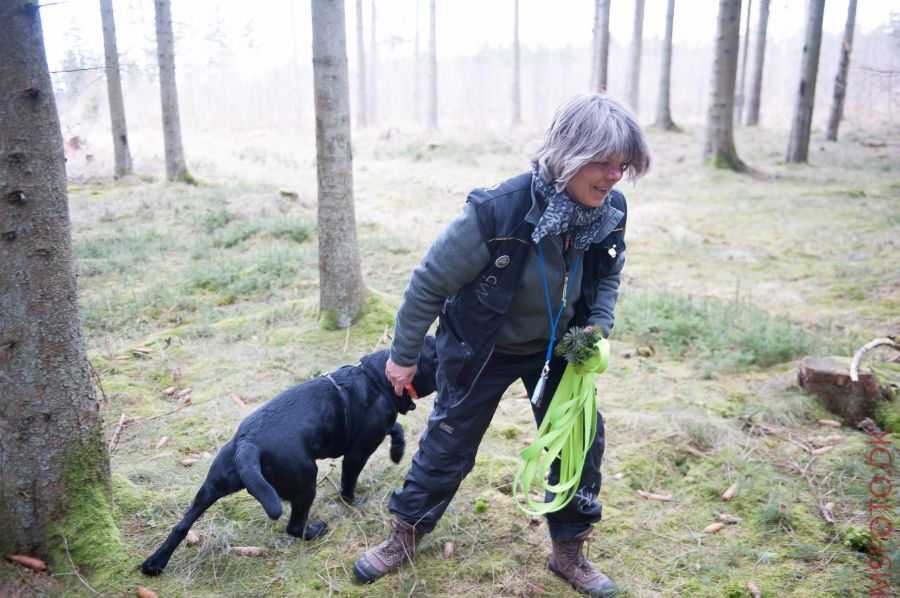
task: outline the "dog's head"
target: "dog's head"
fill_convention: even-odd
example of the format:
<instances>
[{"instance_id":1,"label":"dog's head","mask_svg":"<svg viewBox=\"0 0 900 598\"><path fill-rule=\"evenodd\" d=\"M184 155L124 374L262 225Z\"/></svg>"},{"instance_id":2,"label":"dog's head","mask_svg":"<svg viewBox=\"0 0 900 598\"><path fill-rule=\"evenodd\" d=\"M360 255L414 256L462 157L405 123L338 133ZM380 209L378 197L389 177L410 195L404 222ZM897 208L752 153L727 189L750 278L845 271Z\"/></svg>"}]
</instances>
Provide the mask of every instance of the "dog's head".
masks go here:
<instances>
[{"instance_id":1,"label":"dog's head","mask_svg":"<svg viewBox=\"0 0 900 598\"><path fill-rule=\"evenodd\" d=\"M436 391L436 380L437 364L436 341L434 336L429 335L425 337L423 345L418 358L416 374L413 380L412 385L418 397L425 397Z\"/></svg>"}]
</instances>

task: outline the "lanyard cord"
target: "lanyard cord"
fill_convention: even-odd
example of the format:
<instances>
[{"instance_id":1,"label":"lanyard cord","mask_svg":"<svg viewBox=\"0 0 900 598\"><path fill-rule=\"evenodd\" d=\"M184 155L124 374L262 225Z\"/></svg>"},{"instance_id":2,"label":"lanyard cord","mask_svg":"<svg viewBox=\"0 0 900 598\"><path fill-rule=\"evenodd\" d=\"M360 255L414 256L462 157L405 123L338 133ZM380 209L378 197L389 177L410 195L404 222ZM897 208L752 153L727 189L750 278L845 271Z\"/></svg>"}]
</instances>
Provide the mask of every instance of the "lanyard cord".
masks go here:
<instances>
[{"instance_id":1,"label":"lanyard cord","mask_svg":"<svg viewBox=\"0 0 900 598\"><path fill-rule=\"evenodd\" d=\"M554 345L556 340L555 335L559 319L566 305L568 295L571 290L571 281L579 264L581 256L576 259L570 272L566 276L564 284L562 303L554 319L546 272L540 242L538 242L537 246L545 294L551 326L551 335L545 359L546 363L550 361Z\"/></svg>"}]
</instances>

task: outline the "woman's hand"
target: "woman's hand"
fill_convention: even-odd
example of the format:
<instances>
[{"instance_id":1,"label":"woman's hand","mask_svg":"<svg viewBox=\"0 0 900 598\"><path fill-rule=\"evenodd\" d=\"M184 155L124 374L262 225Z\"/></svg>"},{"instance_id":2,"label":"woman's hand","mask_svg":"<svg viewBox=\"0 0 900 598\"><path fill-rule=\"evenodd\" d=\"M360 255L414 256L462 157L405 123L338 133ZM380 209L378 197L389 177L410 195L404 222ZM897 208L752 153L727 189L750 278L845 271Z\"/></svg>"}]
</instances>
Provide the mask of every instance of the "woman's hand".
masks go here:
<instances>
[{"instance_id":1,"label":"woman's hand","mask_svg":"<svg viewBox=\"0 0 900 598\"><path fill-rule=\"evenodd\" d=\"M389 382L393 385L396 396L402 396L405 388L410 385L415 375L417 368L416 364L409 366L402 366L398 365L389 357L385 367L385 375Z\"/></svg>"}]
</instances>

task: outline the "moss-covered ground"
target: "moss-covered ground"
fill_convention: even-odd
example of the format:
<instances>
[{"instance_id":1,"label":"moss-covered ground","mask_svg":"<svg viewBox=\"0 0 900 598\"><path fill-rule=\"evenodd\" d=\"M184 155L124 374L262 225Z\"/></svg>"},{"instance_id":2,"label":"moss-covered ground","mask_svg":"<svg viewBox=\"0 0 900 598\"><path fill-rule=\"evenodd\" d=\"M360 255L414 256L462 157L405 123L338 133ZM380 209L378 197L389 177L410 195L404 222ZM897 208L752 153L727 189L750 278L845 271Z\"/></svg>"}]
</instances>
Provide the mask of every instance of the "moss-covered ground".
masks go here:
<instances>
[{"instance_id":1,"label":"moss-covered ground","mask_svg":"<svg viewBox=\"0 0 900 598\"><path fill-rule=\"evenodd\" d=\"M364 316L348 330L324 331L317 324L318 294L314 146L301 140L258 143L251 151L216 142L193 169L200 185L166 184L149 177L74 185L69 189L82 316L109 439L124 413L128 419L112 453L114 503L129 566L111 563L117 573L56 571L51 586L0 562L0 577L36 592L126 596L145 585L163 596L560 596L572 591L544 568L550 547L545 522L532 522L508 493L518 454L535 432L521 386L511 388L482 443L477 464L434 533L426 537L416 564L365 588L353 582L351 567L357 555L387 534L389 493L400 485L433 400L427 397L402 421L412 442L399 467L388 461L386 444L377 451L359 480L363 507L349 507L338 501L339 462L321 461L313 516L329 521L325 538L309 543L290 538L245 491L220 501L193 527L201 542L179 547L161 578L144 578L137 569L180 518L204 478L211 458L246 414L287 387L382 348L409 273L438 232L459 210L470 187L490 185L524 169L523 146L541 134L536 128L505 136L357 134L354 159L359 246L370 296ZM900 332L900 163L895 137L886 148L865 147L850 126L838 144L814 134L810 165L789 166L780 162L787 135L764 130L737 130L740 157L765 177L714 170L702 164L699 126L677 133L648 132L656 160L651 174L635 188L622 184L630 206L627 261L609 372L598 378L607 435L603 488L604 518L589 545L589 557L618 581L626 596L749 596L748 581L768 597L862 597L873 586L866 561L869 481L877 472L866 463L867 434L849 427L827 428L817 420L835 417L796 385L797 360L805 354L848 355L866 339ZM742 519L715 535L701 533L724 512ZM229 546L263 546L264 557L235 556ZM637 490L672 496L671 503L642 499ZM900 566L895 546L892 584L898 584ZM734 483L737 495L727 503L719 496ZM822 455L810 452L832 441L839 443ZM829 502L834 524L821 514ZM900 417L886 406L884 420Z\"/></svg>"}]
</instances>

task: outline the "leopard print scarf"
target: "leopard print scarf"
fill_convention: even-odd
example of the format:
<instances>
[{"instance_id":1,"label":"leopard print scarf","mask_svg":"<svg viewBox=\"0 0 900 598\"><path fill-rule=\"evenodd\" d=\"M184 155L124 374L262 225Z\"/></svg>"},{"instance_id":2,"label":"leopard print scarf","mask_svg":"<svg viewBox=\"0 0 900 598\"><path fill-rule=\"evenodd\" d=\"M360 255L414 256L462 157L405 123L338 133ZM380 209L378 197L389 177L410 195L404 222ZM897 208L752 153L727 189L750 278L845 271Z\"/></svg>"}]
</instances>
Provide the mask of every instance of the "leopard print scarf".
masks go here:
<instances>
[{"instance_id":1,"label":"leopard print scarf","mask_svg":"<svg viewBox=\"0 0 900 598\"><path fill-rule=\"evenodd\" d=\"M532 241L536 243L545 237L567 233L571 235L574 247L578 250L585 250L598 233L608 209L608 202L604 202L599 208L585 206L572 199L567 192L557 192L554 184L545 180L541 175L538 164L534 163L532 167L533 182L538 195L546 201L546 206L532 234Z\"/></svg>"}]
</instances>

